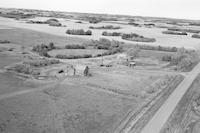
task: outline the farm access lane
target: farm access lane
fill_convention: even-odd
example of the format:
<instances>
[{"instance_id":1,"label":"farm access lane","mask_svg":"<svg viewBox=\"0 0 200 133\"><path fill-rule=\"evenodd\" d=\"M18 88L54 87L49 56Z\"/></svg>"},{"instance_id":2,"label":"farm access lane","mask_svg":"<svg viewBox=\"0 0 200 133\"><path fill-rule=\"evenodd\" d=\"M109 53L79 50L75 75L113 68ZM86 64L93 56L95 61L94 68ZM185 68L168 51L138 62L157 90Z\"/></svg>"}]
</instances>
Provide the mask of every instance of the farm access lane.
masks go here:
<instances>
[{"instance_id":1,"label":"farm access lane","mask_svg":"<svg viewBox=\"0 0 200 133\"><path fill-rule=\"evenodd\" d=\"M141 133L160 133L160 131L172 113L183 96L189 88L193 82L200 72L200 63L198 63L194 69L190 72L185 75L185 78L174 91L161 107L152 118L148 123L143 129Z\"/></svg>"}]
</instances>

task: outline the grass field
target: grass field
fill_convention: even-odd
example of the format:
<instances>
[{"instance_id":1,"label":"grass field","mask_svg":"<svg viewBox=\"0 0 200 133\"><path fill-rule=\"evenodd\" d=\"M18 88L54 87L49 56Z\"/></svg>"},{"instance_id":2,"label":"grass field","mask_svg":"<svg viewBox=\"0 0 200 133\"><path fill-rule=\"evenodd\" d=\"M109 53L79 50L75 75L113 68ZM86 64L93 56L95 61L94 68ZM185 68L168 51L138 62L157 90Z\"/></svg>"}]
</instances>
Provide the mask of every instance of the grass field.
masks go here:
<instances>
[{"instance_id":1,"label":"grass field","mask_svg":"<svg viewBox=\"0 0 200 133\"><path fill-rule=\"evenodd\" d=\"M53 56L53 57L59 54L64 55L80 55L89 54L94 55L101 54L105 52L106 52L106 50L102 50L92 49L59 49L61 50L57 49L59 50L53 50L49 52L47 52L51 55L49 56Z\"/></svg>"},{"instance_id":2,"label":"grass field","mask_svg":"<svg viewBox=\"0 0 200 133\"><path fill-rule=\"evenodd\" d=\"M200 84L200 74L195 80L183 97L170 117L164 126L161 132L162 133L175 133L173 132L180 133L199 133L200 129L200 124L199 120L200 118L200 114L199 114L194 110L194 106L193 105L196 98L200 96L199 86Z\"/></svg>"},{"instance_id":3,"label":"grass field","mask_svg":"<svg viewBox=\"0 0 200 133\"><path fill-rule=\"evenodd\" d=\"M55 44L56 45L61 46L65 46L66 44L81 43L81 44L86 41L85 40L80 38L78 38L58 36L50 34L40 32L24 29L15 28L11 29L0 29L0 40L8 40L13 43L25 46L29 47L27 46L39 45L43 43L47 43L54 42Z\"/></svg>"},{"instance_id":4,"label":"grass field","mask_svg":"<svg viewBox=\"0 0 200 133\"><path fill-rule=\"evenodd\" d=\"M88 78L86 77L71 77L60 81L44 83L47 87L42 86L40 83L23 80L15 79L17 77L12 77L13 82L8 84L8 80L4 77L7 75L1 76L1 87L9 88L9 93L15 92L17 87L23 89L25 85L26 90L30 88L35 90L26 94L13 96L6 99L1 99L0 104L0 119L1 131L2 133L11 132L19 133L26 132L32 133L37 132L44 132L53 133L57 132L82 133L97 133L104 132L108 133L113 132L120 122L127 114L131 110L133 111L137 109L146 102L146 100L154 96L156 92L162 90L162 85L160 89L157 85L162 82L168 79L165 74L157 73L139 73L129 69L125 71L121 71L121 68L117 68L113 70L109 69L96 69L92 71L93 76ZM5 93L1 92L0 97ZM40 90L41 86L45 89Z\"/></svg>"}]
</instances>

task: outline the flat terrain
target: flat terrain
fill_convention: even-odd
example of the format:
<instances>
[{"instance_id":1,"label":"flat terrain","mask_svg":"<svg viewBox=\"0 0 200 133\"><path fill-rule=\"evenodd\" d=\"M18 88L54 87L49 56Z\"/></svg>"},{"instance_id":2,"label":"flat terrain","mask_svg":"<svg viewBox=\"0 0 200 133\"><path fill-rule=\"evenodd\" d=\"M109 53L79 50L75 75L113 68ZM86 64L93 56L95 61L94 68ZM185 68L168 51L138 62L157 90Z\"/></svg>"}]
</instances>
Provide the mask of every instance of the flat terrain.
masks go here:
<instances>
[{"instance_id":1,"label":"flat terrain","mask_svg":"<svg viewBox=\"0 0 200 133\"><path fill-rule=\"evenodd\" d=\"M176 71L169 66L170 62L161 60L163 56L175 55L175 52L171 52L151 50L141 50L134 60L135 66L130 67L127 61L126 52L100 57L96 57L84 59L59 59L59 63L42 63L43 60L48 61L55 58L49 58L41 56L40 52L48 52L52 57L58 54L65 55L102 54L108 50L92 49L63 49L67 45L81 45L93 39L95 40L103 37L102 31L129 33L133 32L143 36L156 39L156 42L150 43L133 42L122 40L121 37L104 37L111 40L123 41L122 50L127 50L138 44L144 44L154 46L160 45L170 47L172 46L196 49L200 49L200 43L198 39L192 38L190 33L186 36L166 35L161 32L174 25L154 21L156 27L145 27L144 25L148 21L143 19L135 20L143 27L137 27L128 24L128 19L122 18L118 21L102 21L96 24L92 24L87 21L83 20L79 23L78 15L73 15L76 17L57 18L64 26L60 27L50 26L47 24L31 24L26 22L31 20L38 21L46 21L50 17L39 17L23 19L18 20L14 19L0 17L0 41L8 41L11 43L0 43L0 133L104 133L138 133L145 127L143 132L154 133L160 130L165 123L177 104L199 72L199 64L195 69L188 73ZM92 29L92 36L70 35L65 34L67 29L80 29L89 30L91 26L98 27L107 25L120 26L122 29L108 30ZM71 71L85 66L89 66L89 76L69 75L67 70ZM10 71L7 69L17 63L27 67L20 67L25 73L18 71ZM46 44L38 47L38 51L33 52L32 48L37 45ZM36 66L27 64L28 61L36 61ZM109 51L119 47L114 45L109 46ZM33 75L33 67L40 72ZM48 45L51 41L56 47L53 48ZM183 27L200 29L196 27L184 26ZM83 75L85 70L84 68L80 73ZM165 26L164 29L159 27ZM117 42L111 41L115 44Z\"/></svg>"},{"instance_id":2,"label":"flat terrain","mask_svg":"<svg viewBox=\"0 0 200 133\"><path fill-rule=\"evenodd\" d=\"M177 105L177 104L181 99L185 93L189 88L190 86L193 82L195 78L196 78L200 71L200 64L198 64L186 77L183 81L176 89L172 95L166 101L163 105L154 116L146 126L143 130L142 133L159 133L162 127L165 123ZM171 122L170 124L172 124Z\"/></svg>"},{"instance_id":3,"label":"flat terrain","mask_svg":"<svg viewBox=\"0 0 200 133\"><path fill-rule=\"evenodd\" d=\"M50 34L62 36L74 37L74 35L66 35L65 33L67 29L83 29L88 30L90 26L99 26L108 25L119 26L123 28L116 30L107 30L109 31L113 31L127 33L131 33L131 32L139 34L148 37L155 38L157 41L153 43L148 43L132 42L123 40L119 37L106 37L104 38L113 39L129 43L136 44L134 43L141 44L157 45L166 46L174 46L178 47L193 48L191 49L198 48L199 50L199 40L191 37L192 33L187 36L178 36L162 34L162 31L167 29L161 28L155 28L137 27L131 26L126 23L127 24L116 24L111 21L112 22L103 22L96 24L91 24L87 22L83 21L83 23L76 23L75 24L76 20L62 19L58 19L62 24L68 26L66 27L53 27L43 24L30 24L24 23L27 21L17 21L12 19L4 18L0 17L0 23L1 25L5 25L10 27L14 27L21 28L29 29ZM93 34L92 36L77 36L84 39L98 39L105 36L101 35L103 31L108 31L106 30L102 30L94 29L92 30ZM43 21L48 19L49 18L44 18L38 17L40 18L36 18L33 20L41 20Z\"/></svg>"},{"instance_id":4,"label":"flat terrain","mask_svg":"<svg viewBox=\"0 0 200 133\"><path fill-rule=\"evenodd\" d=\"M199 97L200 94L199 89L200 77L199 74L190 87L182 98L180 102L178 104L176 108L171 115L166 123L163 127L161 131L161 133L174 133L172 132L181 133L199 133L200 129L200 125L199 120L200 117L199 112L199 108L195 108L194 103Z\"/></svg>"}]
</instances>

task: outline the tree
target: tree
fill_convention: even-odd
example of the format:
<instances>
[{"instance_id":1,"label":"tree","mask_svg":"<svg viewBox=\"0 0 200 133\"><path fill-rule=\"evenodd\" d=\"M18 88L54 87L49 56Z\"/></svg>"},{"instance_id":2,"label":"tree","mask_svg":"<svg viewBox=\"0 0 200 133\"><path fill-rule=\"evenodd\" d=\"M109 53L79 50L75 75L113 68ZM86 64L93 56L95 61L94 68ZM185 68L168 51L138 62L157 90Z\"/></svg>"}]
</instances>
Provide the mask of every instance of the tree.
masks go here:
<instances>
[{"instance_id":1,"label":"tree","mask_svg":"<svg viewBox=\"0 0 200 133\"><path fill-rule=\"evenodd\" d=\"M135 47L130 49L127 51L127 54L130 59L131 60L137 57L138 57L140 50L140 48L139 47Z\"/></svg>"}]
</instances>

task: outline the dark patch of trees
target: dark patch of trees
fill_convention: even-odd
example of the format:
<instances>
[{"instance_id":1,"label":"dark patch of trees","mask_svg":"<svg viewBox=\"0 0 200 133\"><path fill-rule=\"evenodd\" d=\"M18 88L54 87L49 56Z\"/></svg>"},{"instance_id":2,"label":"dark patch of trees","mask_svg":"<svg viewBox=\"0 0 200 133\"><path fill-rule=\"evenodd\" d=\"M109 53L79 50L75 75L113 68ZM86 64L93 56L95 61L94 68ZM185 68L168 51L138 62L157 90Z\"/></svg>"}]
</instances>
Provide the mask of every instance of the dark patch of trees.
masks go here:
<instances>
[{"instance_id":1,"label":"dark patch of trees","mask_svg":"<svg viewBox=\"0 0 200 133\"><path fill-rule=\"evenodd\" d=\"M93 56L91 54L77 55L65 55L59 54L55 56L56 58L63 59L75 59L86 58L90 58Z\"/></svg>"},{"instance_id":2,"label":"dark patch of trees","mask_svg":"<svg viewBox=\"0 0 200 133\"><path fill-rule=\"evenodd\" d=\"M194 51L190 51L186 50L183 48L179 49L178 50L175 54L171 55L166 55L162 57L163 62L164 61L166 61L170 62L170 65L175 66L176 66L175 69L175 70L188 71L192 69L199 61L199 55Z\"/></svg>"},{"instance_id":3,"label":"dark patch of trees","mask_svg":"<svg viewBox=\"0 0 200 133\"><path fill-rule=\"evenodd\" d=\"M101 34L104 36L121 36L121 33L119 32L109 32L105 31Z\"/></svg>"},{"instance_id":4,"label":"dark patch of trees","mask_svg":"<svg viewBox=\"0 0 200 133\"><path fill-rule=\"evenodd\" d=\"M160 51L173 52L177 52L178 48L174 47L170 47L158 46L142 45L138 45L137 46L141 48L139 49L146 50L153 50Z\"/></svg>"},{"instance_id":5,"label":"dark patch of trees","mask_svg":"<svg viewBox=\"0 0 200 133\"><path fill-rule=\"evenodd\" d=\"M93 29L104 29L111 30L120 29L122 27L116 26L116 27L112 25L108 25L104 26L96 27L91 26L88 28Z\"/></svg>"},{"instance_id":6,"label":"dark patch of trees","mask_svg":"<svg viewBox=\"0 0 200 133\"><path fill-rule=\"evenodd\" d=\"M192 38L196 38L200 39L200 34L194 34L193 33Z\"/></svg>"},{"instance_id":7,"label":"dark patch of trees","mask_svg":"<svg viewBox=\"0 0 200 133\"><path fill-rule=\"evenodd\" d=\"M0 43L3 44L10 43L10 41L6 40L0 40Z\"/></svg>"},{"instance_id":8,"label":"dark patch of trees","mask_svg":"<svg viewBox=\"0 0 200 133\"><path fill-rule=\"evenodd\" d=\"M85 31L82 29L76 29L78 30L72 29L68 29L66 32L66 34L77 35L92 35L92 31L90 30Z\"/></svg>"},{"instance_id":9,"label":"dark patch of trees","mask_svg":"<svg viewBox=\"0 0 200 133\"><path fill-rule=\"evenodd\" d=\"M178 35L187 35L187 33L185 32L175 31L171 31L167 30L169 31L164 31L161 33L165 34Z\"/></svg>"},{"instance_id":10,"label":"dark patch of trees","mask_svg":"<svg viewBox=\"0 0 200 133\"><path fill-rule=\"evenodd\" d=\"M132 34L124 34L122 35L122 39L131 41L142 42L154 42L157 40L154 38L149 38L139 35L135 33L130 33Z\"/></svg>"},{"instance_id":11,"label":"dark patch of trees","mask_svg":"<svg viewBox=\"0 0 200 133\"><path fill-rule=\"evenodd\" d=\"M49 56L48 51L52 51L51 50L55 49L54 43L50 42L52 43L50 43L47 45L44 44L33 46L32 51L36 52L41 56L50 57L50 54Z\"/></svg>"}]
</instances>

